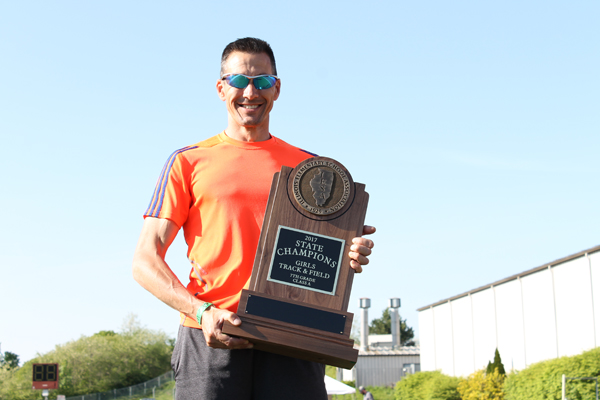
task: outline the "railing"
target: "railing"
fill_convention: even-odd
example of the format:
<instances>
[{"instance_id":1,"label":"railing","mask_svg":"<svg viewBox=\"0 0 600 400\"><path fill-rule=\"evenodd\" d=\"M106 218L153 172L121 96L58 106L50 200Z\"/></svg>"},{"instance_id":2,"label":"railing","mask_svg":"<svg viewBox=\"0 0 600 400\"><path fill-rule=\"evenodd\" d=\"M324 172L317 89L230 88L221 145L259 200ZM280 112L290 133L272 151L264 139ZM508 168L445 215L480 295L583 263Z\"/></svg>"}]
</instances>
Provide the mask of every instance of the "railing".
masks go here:
<instances>
[{"instance_id":1,"label":"railing","mask_svg":"<svg viewBox=\"0 0 600 400\"><path fill-rule=\"evenodd\" d=\"M167 383L174 380L174 374L172 370L162 375L140 384L118 389L114 389L109 391L76 396L67 397L66 400L111 400L125 398L138 397L136 398L154 396L154 391Z\"/></svg>"}]
</instances>

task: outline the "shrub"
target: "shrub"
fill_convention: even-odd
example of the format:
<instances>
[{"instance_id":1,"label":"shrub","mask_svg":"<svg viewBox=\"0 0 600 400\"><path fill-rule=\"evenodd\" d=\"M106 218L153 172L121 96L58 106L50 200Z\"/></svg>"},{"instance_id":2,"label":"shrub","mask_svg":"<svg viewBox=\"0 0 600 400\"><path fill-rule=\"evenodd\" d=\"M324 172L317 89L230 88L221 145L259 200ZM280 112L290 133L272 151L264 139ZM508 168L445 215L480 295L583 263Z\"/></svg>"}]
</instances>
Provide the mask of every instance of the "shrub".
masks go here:
<instances>
[{"instance_id":1,"label":"shrub","mask_svg":"<svg viewBox=\"0 0 600 400\"><path fill-rule=\"evenodd\" d=\"M486 373L482 370L477 371L461 381L458 386L458 391L462 399L463 400L503 400L504 398L503 386L505 381L505 375L500 373L498 369L494 369L494 371L490 373Z\"/></svg>"},{"instance_id":2,"label":"shrub","mask_svg":"<svg viewBox=\"0 0 600 400\"><path fill-rule=\"evenodd\" d=\"M425 371L410 375L401 380L396 386L396 400L461 400L457 389L460 379L442 374L440 371Z\"/></svg>"},{"instance_id":3,"label":"shrub","mask_svg":"<svg viewBox=\"0 0 600 400\"><path fill-rule=\"evenodd\" d=\"M600 377L600 348L596 348L576 356L558 358L534 364L517 373L508 374L504 387L506 400L561 400L562 377L563 373L568 377ZM567 397L571 400L591 399L595 397L595 381L567 381Z\"/></svg>"}]
</instances>

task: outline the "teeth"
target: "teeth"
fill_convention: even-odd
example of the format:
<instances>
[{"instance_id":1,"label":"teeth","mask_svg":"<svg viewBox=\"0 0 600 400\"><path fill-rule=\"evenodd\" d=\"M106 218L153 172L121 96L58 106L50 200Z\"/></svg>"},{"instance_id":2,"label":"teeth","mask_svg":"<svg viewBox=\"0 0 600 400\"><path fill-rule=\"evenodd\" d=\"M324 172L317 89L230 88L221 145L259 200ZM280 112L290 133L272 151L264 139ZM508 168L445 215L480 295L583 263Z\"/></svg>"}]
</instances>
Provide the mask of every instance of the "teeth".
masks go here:
<instances>
[{"instance_id":1,"label":"teeth","mask_svg":"<svg viewBox=\"0 0 600 400\"><path fill-rule=\"evenodd\" d=\"M240 105L244 108L249 109L255 109L259 107L258 105Z\"/></svg>"}]
</instances>

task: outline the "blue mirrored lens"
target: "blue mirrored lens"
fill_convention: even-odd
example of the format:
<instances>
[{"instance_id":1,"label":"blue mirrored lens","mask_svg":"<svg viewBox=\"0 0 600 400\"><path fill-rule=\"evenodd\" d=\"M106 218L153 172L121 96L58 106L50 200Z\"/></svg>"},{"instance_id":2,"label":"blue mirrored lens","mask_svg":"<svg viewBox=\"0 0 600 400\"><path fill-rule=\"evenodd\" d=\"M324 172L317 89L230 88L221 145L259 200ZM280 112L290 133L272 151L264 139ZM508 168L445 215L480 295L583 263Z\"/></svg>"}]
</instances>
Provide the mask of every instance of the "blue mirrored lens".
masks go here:
<instances>
[{"instance_id":1,"label":"blue mirrored lens","mask_svg":"<svg viewBox=\"0 0 600 400\"><path fill-rule=\"evenodd\" d=\"M226 80L228 84L236 88L243 89L247 87L249 83L249 79L243 75L232 75L228 77L227 76Z\"/></svg>"},{"instance_id":2,"label":"blue mirrored lens","mask_svg":"<svg viewBox=\"0 0 600 400\"><path fill-rule=\"evenodd\" d=\"M263 77L258 77L253 79L253 83L256 89L266 89L270 88L275 84L276 80L277 79L271 76L261 76Z\"/></svg>"}]
</instances>

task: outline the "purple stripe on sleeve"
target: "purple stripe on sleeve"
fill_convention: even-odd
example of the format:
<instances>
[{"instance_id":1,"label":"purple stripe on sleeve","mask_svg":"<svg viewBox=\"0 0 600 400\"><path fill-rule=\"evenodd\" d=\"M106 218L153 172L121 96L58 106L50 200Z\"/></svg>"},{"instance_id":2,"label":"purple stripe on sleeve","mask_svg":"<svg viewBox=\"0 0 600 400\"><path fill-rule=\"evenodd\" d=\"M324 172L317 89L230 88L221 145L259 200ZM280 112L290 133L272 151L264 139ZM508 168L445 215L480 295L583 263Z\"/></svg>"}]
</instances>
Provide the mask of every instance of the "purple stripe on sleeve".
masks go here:
<instances>
[{"instance_id":1,"label":"purple stripe on sleeve","mask_svg":"<svg viewBox=\"0 0 600 400\"><path fill-rule=\"evenodd\" d=\"M154 199L158 197L160 185L160 182L162 182L166 170L170 159L175 153L174 153L169 156L169 157L167 161L163 167L159 176L159 178L156 184L155 189L152 196L149 204L148 207L145 212L144 215L149 215L153 206L155 203Z\"/></svg>"},{"instance_id":2,"label":"purple stripe on sleeve","mask_svg":"<svg viewBox=\"0 0 600 400\"><path fill-rule=\"evenodd\" d=\"M308 154L309 154L314 157L318 156L319 155L315 154L303 149L299 149L302 151Z\"/></svg>"},{"instance_id":3,"label":"purple stripe on sleeve","mask_svg":"<svg viewBox=\"0 0 600 400\"><path fill-rule=\"evenodd\" d=\"M164 198L166 192L166 188L168 181L168 177L177 155L185 151L197 148L199 146L189 146L178 150L171 154L164 167L158 182L155 191L157 196L153 196L154 200L151 205L147 211L146 215L153 217L157 217L161 210Z\"/></svg>"}]
</instances>

